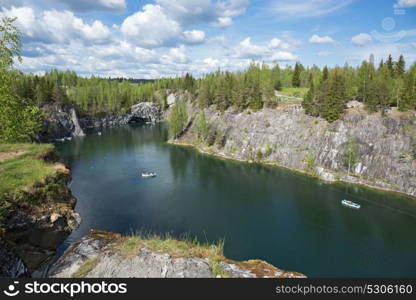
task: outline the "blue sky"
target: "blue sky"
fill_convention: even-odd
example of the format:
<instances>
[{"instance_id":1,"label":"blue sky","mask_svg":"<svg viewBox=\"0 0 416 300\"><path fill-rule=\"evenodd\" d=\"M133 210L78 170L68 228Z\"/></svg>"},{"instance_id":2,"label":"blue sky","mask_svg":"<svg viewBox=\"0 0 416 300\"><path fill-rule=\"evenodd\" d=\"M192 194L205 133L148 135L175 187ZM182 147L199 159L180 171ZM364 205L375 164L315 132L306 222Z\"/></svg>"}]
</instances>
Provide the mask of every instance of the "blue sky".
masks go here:
<instances>
[{"instance_id":1,"label":"blue sky","mask_svg":"<svg viewBox=\"0 0 416 300\"><path fill-rule=\"evenodd\" d=\"M347 62L352 65L356 65L373 53L377 61L391 54L396 57L403 53L409 65L416 60L416 0L199 0L156 0L152 1L136 0L0 0L1 14L17 17L17 25L23 34L22 63L16 63L16 67L26 72L41 73L52 68L73 70L82 75L121 76L140 78L155 78L180 75L191 71L196 77L219 68L226 70L239 70L247 67L252 60L278 63L282 66L291 65L297 61L307 65L343 65Z\"/></svg>"}]
</instances>

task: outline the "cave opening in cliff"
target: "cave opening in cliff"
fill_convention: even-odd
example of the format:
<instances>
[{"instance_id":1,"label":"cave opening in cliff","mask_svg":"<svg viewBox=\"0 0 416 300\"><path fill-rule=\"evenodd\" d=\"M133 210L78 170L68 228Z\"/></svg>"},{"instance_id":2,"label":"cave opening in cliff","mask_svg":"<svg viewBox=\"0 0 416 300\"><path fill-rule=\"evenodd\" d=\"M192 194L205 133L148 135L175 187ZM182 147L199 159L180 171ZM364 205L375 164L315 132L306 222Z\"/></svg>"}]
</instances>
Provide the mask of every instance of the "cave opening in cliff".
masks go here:
<instances>
[{"instance_id":1,"label":"cave opening in cliff","mask_svg":"<svg viewBox=\"0 0 416 300\"><path fill-rule=\"evenodd\" d=\"M128 123L131 124L139 124L144 123L152 121L151 120L147 118L137 117L132 117L129 121Z\"/></svg>"}]
</instances>

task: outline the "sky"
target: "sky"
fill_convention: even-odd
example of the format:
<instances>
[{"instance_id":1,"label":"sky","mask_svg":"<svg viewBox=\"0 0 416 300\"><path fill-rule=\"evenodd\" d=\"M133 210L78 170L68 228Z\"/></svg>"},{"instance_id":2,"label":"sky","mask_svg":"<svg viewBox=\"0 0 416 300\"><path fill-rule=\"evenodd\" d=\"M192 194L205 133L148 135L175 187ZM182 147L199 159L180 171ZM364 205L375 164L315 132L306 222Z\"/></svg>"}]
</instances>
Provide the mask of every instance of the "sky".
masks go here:
<instances>
[{"instance_id":1,"label":"sky","mask_svg":"<svg viewBox=\"0 0 416 300\"><path fill-rule=\"evenodd\" d=\"M16 61L15 66L22 71L40 74L53 68L61 70L72 70L83 76L93 75L107 77L157 78L182 75L189 72L198 77L218 69L234 71L245 69L253 60L271 64L278 63L282 67L293 64L298 61L307 66L317 65L321 67L349 64L355 66L373 54L377 62L391 54L396 58L403 53L408 65L416 60L416 0L188 0L155 0L151 1L137 0L0 0L0 12L2 16L17 17L16 24L23 36L22 63Z\"/></svg>"}]
</instances>

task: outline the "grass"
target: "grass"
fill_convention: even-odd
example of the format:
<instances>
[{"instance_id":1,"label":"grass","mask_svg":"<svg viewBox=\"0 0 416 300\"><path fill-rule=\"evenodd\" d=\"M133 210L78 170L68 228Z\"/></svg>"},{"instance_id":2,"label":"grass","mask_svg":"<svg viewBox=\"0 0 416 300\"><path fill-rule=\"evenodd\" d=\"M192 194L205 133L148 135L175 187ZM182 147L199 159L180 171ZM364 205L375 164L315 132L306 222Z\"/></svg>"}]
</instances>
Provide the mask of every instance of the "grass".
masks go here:
<instances>
[{"instance_id":1,"label":"grass","mask_svg":"<svg viewBox=\"0 0 416 300\"><path fill-rule=\"evenodd\" d=\"M0 144L0 154L1 154L19 151L25 151L19 156L1 161L0 166L0 237L4 231L4 224L8 217L14 212L15 208L14 199L25 189L36 183L43 182L49 175L54 174L55 170L53 164L48 163L41 157L53 150L53 145L47 144Z\"/></svg>"},{"instance_id":2,"label":"grass","mask_svg":"<svg viewBox=\"0 0 416 300\"><path fill-rule=\"evenodd\" d=\"M232 276L227 272L226 272L220 263L223 259L220 257L218 258L214 257L210 259L210 261L211 273L213 278L229 278Z\"/></svg>"},{"instance_id":3,"label":"grass","mask_svg":"<svg viewBox=\"0 0 416 300\"><path fill-rule=\"evenodd\" d=\"M307 88L300 88L290 87L286 87L281 90L280 93L288 96L300 98L304 98L306 95L309 89Z\"/></svg>"},{"instance_id":4,"label":"grass","mask_svg":"<svg viewBox=\"0 0 416 300\"><path fill-rule=\"evenodd\" d=\"M94 268L100 261L100 258L98 257L93 257L95 258L91 258L84 262L79 268L72 276L72 278L85 278Z\"/></svg>"},{"instance_id":5,"label":"grass","mask_svg":"<svg viewBox=\"0 0 416 300\"><path fill-rule=\"evenodd\" d=\"M0 152L11 152L21 150L26 150L27 152L17 157L0 162L0 197L7 193L13 193L18 191L25 187L38 182L42 182L47 176L53 174L55 171L52 164L46 162L40 157L43 155L53 150L53 145L49 144L0 144Z\"/></svg>"},{"instance_id":6,"label":"grass","mask_svg":"<svg viewBox=\"0 0 416 300\"><path fill-rule=\"evenodd\" d=\"M159 253L166 253L175 258L208 258L211 269L212 275L215 279L217 277L226 278L231 276L225 271L221 265L220 262L226 260L223 254L224 242L220 241L215 244L204 244L200 243L195 239L186 238L181 240L174 238L167 234L165 236L145 234L140 233L133 236L120 236L113 247L113 251L127 258L131 258L137 256L141 248L145 248L151 251Z\"/></svg>"},{"instance_id":7,"label":"grass","mask_svg":"<svg viewBox=\"0 0 416 300\"><path fill-rule=\"evenodd\" d=\"M166 253L170 254L173 257L177 258L184 257L182 258L198 257L202 258L213 257L223 257L223 249L224 245L223 240L213 245L199 243L196 239L184 238L186 239L179 240L167 234L165 236L145 234L140 233L133 236L123 236L116 242L115 251L124 256L132 256L137 255L139 249L143 247L155 252Z\"/></svg>"}]
</instances>

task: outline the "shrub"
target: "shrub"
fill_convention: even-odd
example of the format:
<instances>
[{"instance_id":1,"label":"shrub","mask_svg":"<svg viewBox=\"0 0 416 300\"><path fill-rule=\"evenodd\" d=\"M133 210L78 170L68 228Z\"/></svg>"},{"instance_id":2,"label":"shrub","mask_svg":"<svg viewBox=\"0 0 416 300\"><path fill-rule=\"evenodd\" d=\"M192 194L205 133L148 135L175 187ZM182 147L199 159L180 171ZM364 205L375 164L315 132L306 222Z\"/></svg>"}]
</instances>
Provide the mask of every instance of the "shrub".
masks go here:
<instances>
[{"instance_id":1,"label":"shrub","mask_svg":"<svg viewBox=\"0 0 416 300\"><path fill-rule=\"evenodd\" d=\"M172 107L172 109L169 120L168 119L169 129L169 136L174 139L178 138L181 134L185 126L188 119L188 115L186 105L186 104L183 100L181 101L180 101Z\"/></svg>"},{"instance_id":2,"label":"shrub","mask_svg":"<svg viewBox=\"0 0 416 300\"><path fill-rule=\"evenodd\" d=\"M308 170L313 170L315 166L315 158L312 152L308 152L308 153L305 158L305 162L307 166Z\"/></svg>"}]
</instances>

